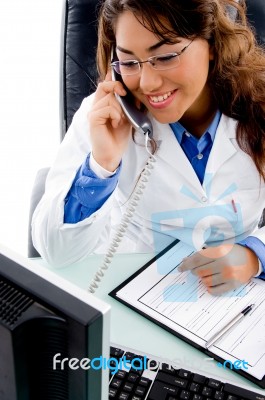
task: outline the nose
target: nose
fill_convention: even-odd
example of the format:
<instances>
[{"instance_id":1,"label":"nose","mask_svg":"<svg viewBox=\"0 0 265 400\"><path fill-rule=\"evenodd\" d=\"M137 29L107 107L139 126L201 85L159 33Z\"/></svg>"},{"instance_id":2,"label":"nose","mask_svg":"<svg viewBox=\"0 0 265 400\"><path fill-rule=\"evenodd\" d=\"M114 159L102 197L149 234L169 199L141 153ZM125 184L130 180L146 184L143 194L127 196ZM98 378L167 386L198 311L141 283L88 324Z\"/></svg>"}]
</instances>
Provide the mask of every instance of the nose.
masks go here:
<instances>
[{"instance_id":1,"label":"nose","mask_svg":"<svg viewBox=\"0 0 265 400\"><path fill-rule=\"evenodd\" d=\"M161 87L163 80L160 71L156 70L148 63L144 63L141 68L140 77L140 83L139 85L142 91L146 93L150 93L154 91L158 91L156 90Z\"/></svg>"}]
</instances>

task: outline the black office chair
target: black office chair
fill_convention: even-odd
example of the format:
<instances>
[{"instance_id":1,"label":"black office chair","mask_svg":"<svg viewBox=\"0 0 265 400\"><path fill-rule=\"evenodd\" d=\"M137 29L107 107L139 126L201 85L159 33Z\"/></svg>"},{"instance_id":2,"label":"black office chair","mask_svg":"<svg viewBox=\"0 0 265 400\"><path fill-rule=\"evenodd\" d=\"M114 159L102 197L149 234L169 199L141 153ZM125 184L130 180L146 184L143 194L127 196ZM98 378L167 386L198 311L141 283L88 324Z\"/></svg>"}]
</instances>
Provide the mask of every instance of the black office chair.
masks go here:
<instances>
[{"instance_id":1,"label":"black office chair","mask_svg":"<svg viewBox=\"0 0 265 400\"><path fill-rule=\"evenodd\" d=\"M59 106L60 114L60 139L62 140L72 120L73 116L79 107L83 99L95 91L98 77L95 58L97 42L97 17L99 0L66 0L63 4L62 17L61 44L60 81L60 104ZM45 190L45 183L49 168L43 168L37 172L30 200L28 235L28 257L38 257L39 255L33 245L31 235L31 222L33 213Z\"/></svg>"},{"instance_id":2,"label":"black office chair","mask_svg":"<svg viewBox=\"0 0 265 400\"><path fill-rule=\"evenodd\" d=\"M254 28L256 36L258 41L261 45L265 46L265 1L263 0L246 0L247 8L247 13L248 19L250 23Z\"/></svg>"},{"instance_id":3,"label":"black office chair","mask_svg":"<svg viewBox=\"0 0 265 400\"><path fill-rule=\"evenodd\" d=\"M95 90L97 82L97 71L95 59L97 40L97 16L99 0L65 0L63 8L61 49L61 92L60 107L61 129L60 136L62 140L72 120L74 114L79 107L83 99ZM33 245L31 237L31 221L33 213L44 192L46 178L49 168L38 171L33 188L30 205L28 235L28 257L38 257L39 255ZM259 42L265 45L265 4L264 0L247 0L248 18L255 28L257 36ZM261 220L261 224L265 225L265 211Z\"/></svg>"}]
</instances>

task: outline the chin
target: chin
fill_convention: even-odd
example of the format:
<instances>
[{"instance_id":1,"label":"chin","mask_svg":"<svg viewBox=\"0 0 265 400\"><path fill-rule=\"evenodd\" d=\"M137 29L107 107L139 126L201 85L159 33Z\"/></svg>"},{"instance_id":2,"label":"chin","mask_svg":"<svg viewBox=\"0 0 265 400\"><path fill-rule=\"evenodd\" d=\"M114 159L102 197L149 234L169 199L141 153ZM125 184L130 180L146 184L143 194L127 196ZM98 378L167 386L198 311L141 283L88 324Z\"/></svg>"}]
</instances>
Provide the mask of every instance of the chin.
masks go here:
<instances>
[{"instance_id":1,"label":"chin","mask_svg":"<svg viewBox=\"0 0 265 400\"><path fill-rule=\"evenodd\" d=\"M152 114L155 120L162 124L168 124L177 122L181 117L181 115L177 114L171 116L167 115L163 116L164 115L160 115Z\"/></svg>"}]
</instances>

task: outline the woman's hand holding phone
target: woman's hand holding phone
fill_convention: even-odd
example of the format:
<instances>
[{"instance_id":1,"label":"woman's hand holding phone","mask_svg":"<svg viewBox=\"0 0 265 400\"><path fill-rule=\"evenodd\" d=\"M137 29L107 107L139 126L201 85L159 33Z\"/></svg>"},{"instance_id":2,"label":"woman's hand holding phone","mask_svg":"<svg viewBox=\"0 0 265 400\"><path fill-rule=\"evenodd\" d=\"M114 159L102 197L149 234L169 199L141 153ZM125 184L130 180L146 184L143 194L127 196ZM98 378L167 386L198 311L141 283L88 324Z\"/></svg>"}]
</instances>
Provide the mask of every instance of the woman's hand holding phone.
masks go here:
<instances>
[{"instance_id":1,"label":"woman's hand holding phone","mask_svg":"<svg viewBox=\"0 0 265 400\"><path fill-rule=\"evenodd\" d=\"M111 80L111 74L107 73L106 80L99 84L95 94L94 102L91 110L88 116L88 121L89 123L93 156L97 163L107 170L111 172L115 171L121 162L122 156L128 144L129 138L131 137L132 127L125 115L120 105L115 96L115 93L121 96L126 95L126 91L121 82Z\"/></svg>"}]
</instances>

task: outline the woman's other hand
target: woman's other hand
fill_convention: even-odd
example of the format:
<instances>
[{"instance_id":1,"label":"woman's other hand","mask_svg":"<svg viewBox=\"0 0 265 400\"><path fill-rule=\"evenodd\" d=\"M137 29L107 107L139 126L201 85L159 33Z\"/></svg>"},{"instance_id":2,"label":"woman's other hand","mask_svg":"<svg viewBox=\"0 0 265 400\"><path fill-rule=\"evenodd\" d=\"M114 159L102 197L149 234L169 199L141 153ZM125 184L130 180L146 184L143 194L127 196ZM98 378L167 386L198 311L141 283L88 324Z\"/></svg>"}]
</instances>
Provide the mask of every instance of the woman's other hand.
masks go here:
<instances>
[{"instance_id":1,"label":"woman's other hand","mask_svg":"<svg viewBox=\"0 0 265 400\"><path fill-rule=\"evenodd\" d=\"M209 293L215 295L220 295L236 288L248 282L251 278L257 274L259 265L258 259L255 253L249 248L235 244L225 244L215 247L210 247L201 250L184 259L179 268L179 272L189 271L198 276L206 287Z\"/></svg>"}]
</instances>

